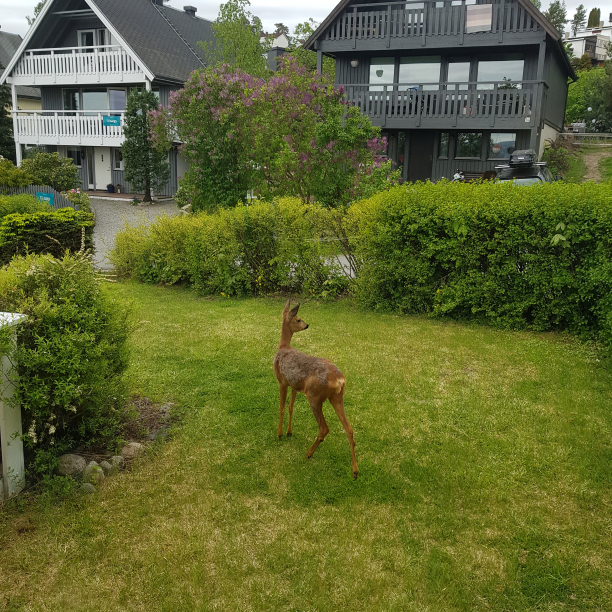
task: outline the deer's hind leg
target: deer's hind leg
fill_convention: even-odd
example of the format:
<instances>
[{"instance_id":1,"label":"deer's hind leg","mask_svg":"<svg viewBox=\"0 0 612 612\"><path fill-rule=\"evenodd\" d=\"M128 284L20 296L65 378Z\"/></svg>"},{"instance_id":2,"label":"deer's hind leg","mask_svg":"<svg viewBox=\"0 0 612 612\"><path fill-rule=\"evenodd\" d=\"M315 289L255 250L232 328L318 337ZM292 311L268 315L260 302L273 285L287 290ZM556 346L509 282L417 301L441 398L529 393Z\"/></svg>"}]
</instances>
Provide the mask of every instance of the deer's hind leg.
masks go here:
<instances>
[{"instance_id":1,"label":"deer's hind leg","mask_svg":"<svg viewBox=\"0 0 612 612\"><path fill-rule=\"evenodd\" d=\"M282 437L283 431L283 423L284 413L286 405L287 391L287 386L279 382L280 400L280 414L279 423L277 431L277 435L279 438Z\"/></svg>"},{"instance_id":2,"label":"deer's hind leg","mask_svg":"<svg viewBox=\"0 0 612 612\"><path fill-rule=\"evenodd\" d=\"M319 445L325 438L329 432L329 428L324 417L322 408L323 400L317 397L306 395L312 411L318 424L318 431L317 436L314 442L307 452L305 457L311 458Z\"/></svg>"},{"instance_id":3,"label":"deer's hind leg","mask_svg":"<svg viewBox=\"0 0 612 612\"><path fill-rule=\"evenodd\" d=\"M289 420L287 432L287 437L292 436L292 421L295 399L296 399L297 391L291 387L291 393L289 407Z\"/></svg>"},{"instance_id":4,"label":"deer's hind leg","mask_svg":"<svg viewBox=\"0 0 612 612\"><path fill-rule=\"evenodd\" d=\"M354 436L353 435L353 430L346 416L343 401L343 393L338 393L331 396L329 400L333 407L344 429L349 441L351 451L353 478L357 479L359 471L356 460Z\"/></svg>"}]
</instances>

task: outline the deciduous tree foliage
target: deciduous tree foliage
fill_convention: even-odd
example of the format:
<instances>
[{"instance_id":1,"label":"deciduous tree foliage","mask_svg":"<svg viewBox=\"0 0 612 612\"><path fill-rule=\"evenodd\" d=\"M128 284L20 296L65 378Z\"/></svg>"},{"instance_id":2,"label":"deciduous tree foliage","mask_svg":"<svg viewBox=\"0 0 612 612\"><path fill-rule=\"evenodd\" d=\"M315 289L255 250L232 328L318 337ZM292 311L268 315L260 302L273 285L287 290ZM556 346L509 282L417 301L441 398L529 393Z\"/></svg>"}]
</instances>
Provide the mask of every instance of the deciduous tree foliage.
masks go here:
<instances>
[{"instance_id":1,"label":"deciduous tree foliage","mask_svg":"<svg viewBox=\"0 0 612 612\"><path fill-rule=\"evenodd\" d=\"M167 151L162 151L154 148L150 139L149 112L158 108L158 99L152 91L133 91L128 98L124 128L125 140L122 146L122 151L125 167L125 178L136 191L144 191L144 201L151 201L151 190L156 191L163 187L170 177L170 169L167 159Z\"/></svg>"},{"instance_id":2,"label":"deciduous tree foliage","mask_svg":"<svg viewBox=\"0 0 612 612\"><path fill-rule=\"evenodd\" d=\"M262 196L294 195L306 202L313 198L327 205L335 205L351 199L356 183L383 161L378 156L386 144L380 137L380 132L357 108L346 104L343 92L320 76L299 65L292 56L283 56L279 72L266 81L225 66L194 73L183 90L172 93L169 109L153 111L153 140L160 149L167 149L172 133L183 143L182 150L191 166L181 185L188 189L195 209L234 205L245 198L248 188L254 188Z\"/></svg>"},{"instance_id":3,"label":"deciduous tree foliage","mask_svg":"<svg viewBox=\"0 0 612 612\"><path fill-rule=\"evenodd\" d=\"M565 25L568 21L565 0L554 0L543 14L548 20L559 32L563 32Z\"/></svg>"}]
</instances>

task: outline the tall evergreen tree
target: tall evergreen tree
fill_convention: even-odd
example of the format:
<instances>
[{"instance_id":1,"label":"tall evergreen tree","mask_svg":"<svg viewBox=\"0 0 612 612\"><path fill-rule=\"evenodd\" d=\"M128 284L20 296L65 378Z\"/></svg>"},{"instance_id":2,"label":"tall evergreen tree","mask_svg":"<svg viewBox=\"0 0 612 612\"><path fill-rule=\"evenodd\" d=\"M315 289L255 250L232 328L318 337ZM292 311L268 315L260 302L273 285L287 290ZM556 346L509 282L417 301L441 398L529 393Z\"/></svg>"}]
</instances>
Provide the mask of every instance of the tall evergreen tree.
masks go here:
<instances>
[{"instance_id":1,"label":"tall evergreen tree","mask_svg":"<svg viewBox=\"0 0 612 612\"><path fill-rule=\"evenodd\" d=\"M164 151L159 151L154 148L150 139L149 120L148 112L157 109L159 103L156 95L152 91L134 90L130 95L128 99L124 125L125 140L122 146L122 152L125 168L125 179L138 191L144 190L144 202L151 202L151 190L156 191L163 187L170 177L170 168Z\"/></svg>"},{"instance_id":2,"label":"tall evergreen tree","mask_svg":"<svg viewBox=\"0 0 612 612\"><path fill-rule=\"evenodd\" d=\"M548 20L559 32L563 32L565 25L568 21L565 0L553 0L547 10L543 14Z\"/></svg>"},{"instance_id":3,"label":"tall evergreen tree","mask_svg":"<svg viewBox=\"0 0 612 612\"><path fill-rule=\"evenodd\" d=\"M599 8L595 8L590 11L587 26L589 28L595 28L599 26L600 22L601 11Z\"/></svg>"},{"instance_id":4,"label":"tall evergreen tree","mask_svg":"<svg viewBox=\"0 0 612 612\"><path fill-rule=\"evenodd\" d=\"M587 20L586 17L586 10L584 5L580 4L577 8L573 18L570 22L570 25L573 36L576 36L577 32L585 26Z\"/></svg>"}]
</instances>

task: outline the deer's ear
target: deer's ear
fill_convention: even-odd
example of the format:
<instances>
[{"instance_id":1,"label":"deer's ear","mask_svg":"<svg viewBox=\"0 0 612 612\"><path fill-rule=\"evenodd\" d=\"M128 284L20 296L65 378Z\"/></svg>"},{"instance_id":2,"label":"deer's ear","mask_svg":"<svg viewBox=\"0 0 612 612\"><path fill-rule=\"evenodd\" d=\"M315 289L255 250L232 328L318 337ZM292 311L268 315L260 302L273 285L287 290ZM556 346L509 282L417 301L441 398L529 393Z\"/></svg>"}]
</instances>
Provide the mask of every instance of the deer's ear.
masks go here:
<instances>
[{"instance_id":1,"label":"deer's ear","mask_svg":"<svg viewBox=\"0 0 612 612\"><path fill-rule=\"evenodd\" d=\"M284 314L288 312L290 308L290 304L291 300L289 298L285 303L283 312Z\"/></svg>"},{"instance_id":2,"label":"deer's ear","mask_svg":"<svg viewBox=\"0 0 612 612\"><path fill-rule=\"evenodd\" d=\"M291 309L289 313L290 317L294 317L297 315L300 305L300 303L299 303L292 309Z\"/></svg>"}]
</instances>

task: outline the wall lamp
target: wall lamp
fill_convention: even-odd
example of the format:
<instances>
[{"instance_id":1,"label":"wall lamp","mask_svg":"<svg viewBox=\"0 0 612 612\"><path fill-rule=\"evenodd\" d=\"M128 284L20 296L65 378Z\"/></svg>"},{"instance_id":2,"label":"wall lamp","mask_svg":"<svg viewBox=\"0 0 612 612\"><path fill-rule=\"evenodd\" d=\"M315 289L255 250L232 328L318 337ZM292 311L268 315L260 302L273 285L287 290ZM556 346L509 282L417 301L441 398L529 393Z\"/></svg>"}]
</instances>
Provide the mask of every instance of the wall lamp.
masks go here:
<instances>
[{"instance_id":1,"label":"wall lamp","mask_svg":"<svg viewBox=\"0 0 612 612\"><path fill-rule=\"evenodd\" d=\"M355 68L359 65L359 61L357 59L353 59L351 62L351 66L354 68Z\"/></svg>"}]
</instances>

